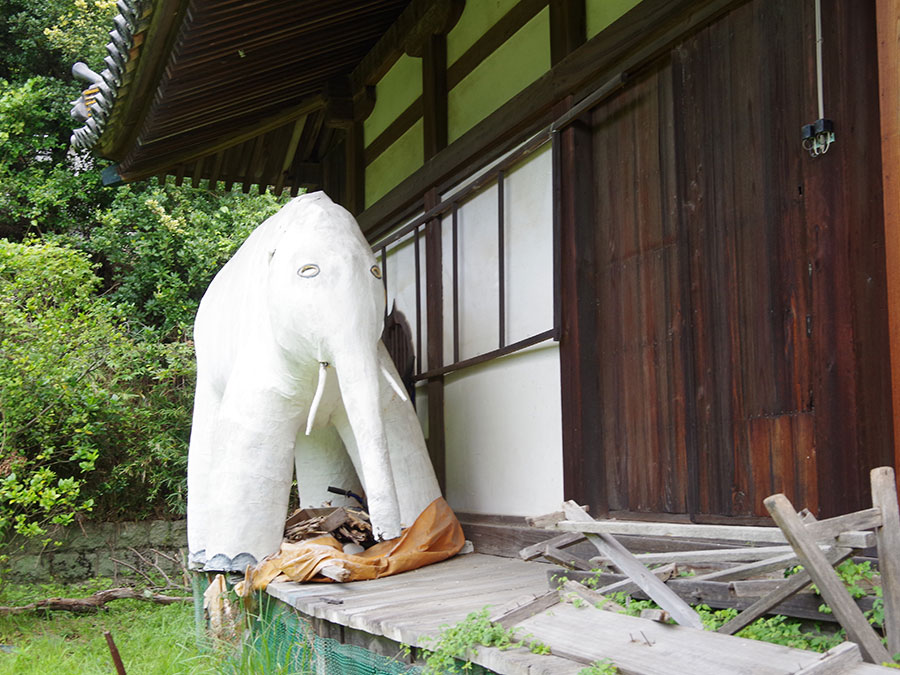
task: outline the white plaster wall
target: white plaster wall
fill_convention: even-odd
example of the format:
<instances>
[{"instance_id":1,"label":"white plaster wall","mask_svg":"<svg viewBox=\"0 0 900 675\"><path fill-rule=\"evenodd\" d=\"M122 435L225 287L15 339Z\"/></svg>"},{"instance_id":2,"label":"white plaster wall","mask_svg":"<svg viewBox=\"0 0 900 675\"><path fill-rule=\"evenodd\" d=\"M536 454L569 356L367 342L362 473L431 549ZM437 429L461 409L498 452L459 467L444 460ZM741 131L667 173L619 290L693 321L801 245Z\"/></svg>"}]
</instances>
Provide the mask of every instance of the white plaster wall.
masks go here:
<instances>
[{"instance_id":1,"label":"white plaster wall","mask_svg":"<svg viewBox=\"0 0 900 675\"><path fill-rule=\"evenodd\" d=\"M534 515L559 509L563 491L559 358L557 343L546 342L523 351L447 375L445 387L445 430L447 473L447 500L459 512L510 515ZM552 179L551 151L548 145L511 170L505 178L505 191L506 345L553 328ZM497 189L495 183L461 204L458 211L460 340L460 360L498 348ZM396 301L415 334L414 250L411 236L388 249L388 303ZM443 222L444 308L444 364L453 361L452 232L449 212ZM420 267L422 295L422 347L426 346L424 236L420 236ZM425 386L418 386L416 397L417 410L427 437L427 401Z\"/></svg>"},{"instance_id":2,"label":"white plaster wall","mask_svg":"<svg viewBox=\"0 0 900 675\"><path fill-rule=\"evenodd\" d=\"M445 419L447 458L447 500L459 512L511 515L536 515L558 510L563 497L562 454L561 443L559 360L556 342L546 344L452 374L447 378L445 386Z\"/></svg>"}]
</instances>

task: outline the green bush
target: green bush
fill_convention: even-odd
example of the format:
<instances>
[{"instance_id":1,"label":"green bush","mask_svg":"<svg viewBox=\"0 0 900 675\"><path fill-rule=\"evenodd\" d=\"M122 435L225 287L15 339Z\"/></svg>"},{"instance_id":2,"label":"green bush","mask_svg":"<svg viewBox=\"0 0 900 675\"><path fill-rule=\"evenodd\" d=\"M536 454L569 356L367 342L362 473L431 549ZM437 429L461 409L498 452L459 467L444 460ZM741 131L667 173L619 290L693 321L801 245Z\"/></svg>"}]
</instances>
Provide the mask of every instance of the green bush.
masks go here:
<instances>
[{"instance_id":1,"label":"green bush","mask_svg":"<svg viewBox=\"0 0 900 675\"><path fill-rule=\"evenodd\" d=\"M102 188L99 161L68 146L73 125L68 106L83 88L67 74L72 62L81 58L98 69L115 4L112 0L9 0L0 9L0 102L0 549L12 533L47 537L48 529L84 517L118 519L173 516L184 512L186 463L195 373L191 327L200 298L214 275L254 227L288 199L267 195L250 197L239 193L213 193L202 187L148 184Z\"/></svg>"},{"instance_id":2,"label":"green bush","mask_svg":"<svg viewBox=\"0 0 900 675\"><path fill-rule=\"evenodd\" d=\"M74 251L42 242L18 244L0 240L0 541L13 530L24 535L42 535L50 524L69 524L76 513L92 509L92 499L81 494L86 475L92 472L108 438L107 428L127 406L113 391L119 378L117 362L127 350L128 342L120 329L114 308L92 294L99 281L86 257Z\"/></svg>"}]
</instances>

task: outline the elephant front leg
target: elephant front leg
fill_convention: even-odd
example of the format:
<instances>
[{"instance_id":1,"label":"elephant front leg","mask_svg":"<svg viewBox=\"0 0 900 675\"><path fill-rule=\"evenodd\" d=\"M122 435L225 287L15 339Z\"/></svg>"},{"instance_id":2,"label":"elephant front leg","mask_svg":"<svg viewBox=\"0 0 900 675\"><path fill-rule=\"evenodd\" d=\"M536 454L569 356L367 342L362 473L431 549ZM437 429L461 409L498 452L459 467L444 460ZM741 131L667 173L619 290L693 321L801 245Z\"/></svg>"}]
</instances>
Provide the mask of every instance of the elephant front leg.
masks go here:
<instances>
[{"instance_id":1,"label":"elephant front leg","mask_svg":"<svg viewBox=\"0 0 900 675\"><path fill-rule=\"evenodd\" d=\"M211 462L206 505L196 505L197 510L205 511L203 521L208 529L205 534L207 563L205 569L243 571L247 564L253 564L278 550L281 544L293 473L294 440L299 422L288 401L265 390L235 387L238 391L226 392L216 434L217 448L215 459Z\"/></svg>"}]
</instances>

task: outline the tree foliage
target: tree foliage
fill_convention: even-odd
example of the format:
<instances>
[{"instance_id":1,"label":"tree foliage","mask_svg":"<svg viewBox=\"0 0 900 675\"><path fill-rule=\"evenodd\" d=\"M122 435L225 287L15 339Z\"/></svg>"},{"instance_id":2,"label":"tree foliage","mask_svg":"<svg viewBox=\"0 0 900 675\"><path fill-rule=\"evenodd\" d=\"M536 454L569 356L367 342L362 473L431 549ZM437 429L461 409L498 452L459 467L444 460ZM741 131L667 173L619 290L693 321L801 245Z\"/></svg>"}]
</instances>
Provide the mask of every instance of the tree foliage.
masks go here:
<instances>
[{"instance_id":1,"label":"tree foliage","mask_svg":"<svg viewBox=\"0 0 900 675\"><path fill-rule=\"evenodd\" d=\"M184 512L186 461L194 382L192 323L201 296L214 275L253 228L285 202L270 195L253 197L165 183L102 188L95 160L72 152L67 143L73 127L68 105L82 89L67 73L76 59L98 67L115 2L103 0L3 0L0 9L0 123L0 547L11 533L45 536L49 527L84 516L131 519Z\"/></svg>"}]
</instances>

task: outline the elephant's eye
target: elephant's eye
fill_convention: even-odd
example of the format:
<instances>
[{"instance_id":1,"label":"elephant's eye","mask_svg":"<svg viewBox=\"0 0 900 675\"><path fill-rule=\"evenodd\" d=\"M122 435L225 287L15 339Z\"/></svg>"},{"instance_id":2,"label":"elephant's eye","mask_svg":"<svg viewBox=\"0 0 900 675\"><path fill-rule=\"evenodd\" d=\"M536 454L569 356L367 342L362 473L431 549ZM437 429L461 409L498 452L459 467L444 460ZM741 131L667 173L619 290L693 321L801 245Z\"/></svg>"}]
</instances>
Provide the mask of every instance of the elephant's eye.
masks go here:
<instances>
[{"instance_id":1,"label":"elephant's eye","mask_svg":"<svg viewBox=\"0 0 900 675\"><path fill-rule=\"evenodd\" d=\"M377 265L373 265L370 269L370 271L375 278L380 279L382 278L382 274L381 270Z\"/></svg>"},{"instance_id":2,"label":"elephant's eye","mask_svg":"<svg viewBox=\"0 0 900 675\"><path fill-rule=\"evenodd\" d=\"M301 267L298 271L298 275L302 277L309 278L314 277L319 274L320 270L318 266L314 264L306 264Z\"/></svg>"}]
</instances>

